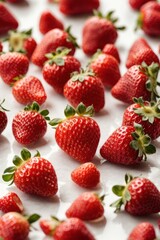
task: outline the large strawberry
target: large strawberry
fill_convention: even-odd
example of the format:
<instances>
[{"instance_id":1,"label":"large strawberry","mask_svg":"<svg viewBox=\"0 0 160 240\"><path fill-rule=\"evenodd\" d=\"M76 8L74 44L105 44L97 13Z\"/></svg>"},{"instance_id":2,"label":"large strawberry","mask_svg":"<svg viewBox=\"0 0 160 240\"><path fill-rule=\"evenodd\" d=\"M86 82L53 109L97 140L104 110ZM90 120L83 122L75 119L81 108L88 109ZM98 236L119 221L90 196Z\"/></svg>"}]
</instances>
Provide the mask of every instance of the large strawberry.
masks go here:
<instances>
[{"instance_id":1,"label":"large strawberry","mask_svg":"<svg viewBox=\"0 0 160 240\"><path fill-rule=\"evenodd\" d=\"M48 110L40 110L39 105L35 102L34 101L31 105L27 105L24 109L15 115L12 122L12 131L15 138L17 142L23 145L30 145L37 142L37 141L45 135L47 129L47 125L46 120L49 120L48 113L49 113Z\"/></svg>"},{"instance_id":2,"label":"large strawberry","mask_svg":"<svg viewBox=\"0 0 160 240\"><path fill-rule=\"evenodd\" d=\"M147 154L152 154L156 152L156 151L155 147L151 144L151 140L149 136L150 135L145 135L142 126L139 124L135 123L134 126L122 126L115 130L102 146L100 150L100 153L103 158L107 159L107 161L118 164L129 165L135 164L143 160L147 160Z\"/></svg>"},{"instance_id":3,"label":"large strawberry","mask_svg":"<svg viewBox=\"0 0 160 240\"><path fill-rule=\"evenodd\" d=\"M10 212L19 212L21 213L24 209L23 205L20 199L16 193L12 192L9 193L5 195L0 198L0 210L5 213Z\"/></svg>"},{"instance_id":4,"label":"large strawberry","mask_svg":"<svg viewBox=\"0 0 160 240\"><path fill-rule=\"evenodd\" d=\"M69 55L74 55L75 49L78 46L76 42L76 38L70 33L70 26L66 31L56 28L46 33L42 40L37 46L32 56L32 62L36 65L40 67L43 67L44 64L47 59L46 54L54 51L59 47L65 47L71 49Z\"/></svg>"},{"instance_id":5,"label":"large strawberry","mask_svg":"<svg viewBox=\"0 0 160 240\"><path fill-rule=\"evenodd\" d=\"M102 50L103 53L113 56L118 62L119 64L121 60L120 59L119 53L117 47L113 44L111 44L107 43Z\"/></svg>"},{"instance_id":6,"label":"large strawberry","mask_svg":"<svg viewBox=\"0 0 160 240\"><path fill-rule=\"evenodd\" d=\"M139 65L143 63L141 62L145 62L148 65L152 64L154 62L159 64L159 60L158 56L154 53L152 49L148 43L144 38L138 38L133 44L130 49L128 55L126 62L126 67L129 68L134 65Z\"/></svg>"},{"instance_id":7,"label":"large strawberry","mask_svg":"<svg viewBox=\"0 0 160 240\"><path fill-rule=\"evenodd\" d=\"M112 88L111 92L113 96L114 97L123 102L131 104L133 103L133 97L139 98L139 97L143 96L143 99L148 101L152 100L153 102L158 97L157 86L159 86L159 84L157 80L159 69L159 64L152 63L152 64L148 66L147 64L143 63L140 65L135 65L129 68L127 71Z\"/></svg>"},{"instance_id":8,"label":"large strawberry","mask_svg":"<svg viewBox=\"0 0 160 240\"><path fill-rule=\"evenodd\" d=\"M6 116L6 111L9 111L3 107L3 104L5 100L3 100L0 104L0 134L3 132L7 125L8 121L7 114Z\"/></svg>"},{"instance_id":9,"label":"large strawberry","mask_svg":"<svg viewBox=\"0 0 160 240\"><path fill-rule=\"evenodd\" d=\"M46 54L46 56L48 59L48 60L44 66L42 71L44 79L45 79L47 83L51 85L58 93L63 94L64 85L70 78L71 73L77 71L79 72L80 70L80 63L75 57L71 56L68 55L71 50L66 48L57 48L56 51L48 54Z\"/></svg>"},{"instance_id":10,"label":"large strawberry","mask_svg":"<svg viewBox=\"0 0 160 240\"><path fill-rule=\"evenodd\" d=\"M0 75L2 79L6 84L11 85L13 82L15 78L25 75L27 73L29 65L29 61L27 57L21 53L13 52L9 52L2 54L0 57Z\"/></svg>"},{"instance_id":11,"label":"large strawberry","mask_svg":"<svg viewBox=\"0 0 160 240\"><path fill-rule=\"evenodd\" d=\"M127 174L126 173L125 178L126 186L121 185L117 185L113 186L112 190L116 195L120 197L117 201L112 204L111 205L111 206L116 208L116 212L120 210L122 205L124 205L124 207L125 211L133 215L141 216L144 215L148 215L160 212L160 193L156 186L149 179L140 177L133 178L131 175Z\"/></svg>"},{"instance_id":12,"label":"large strawberry","mask_svg":"<svg viewBox=\"0 0 160 240\"><path fill-rule=\"evenodd\" d=\"M129 0L129 3L131 7L135 10L139 10L145 3L153 1L157 1L155 0Z\"/></svg>"},{"instance_id":13,"label":"large strawberry","mask_svg":"<svg viewBox=\"0 0 160 240\"><path fill-rule=\"evenodd\" d=\"M147 222L142 222L140 223L134 227L130 234L129 233L129 238L128 236L127 240L155 240L156 238L156 233L154 227L151 223Z\"/></svg>"},{"instance_id":14,"label":"large strawberry","mask_svg":"<svg viewBox=\"0 0 160 240\"><path fill-rule=\"evenodd\" d=\"M14 182L15 185L22 191L26 193L32 194L44 197L49 197L54 196L57 192L58 188L56 172L55 172L54 168L50 162L42 157L41 157L39 152L37 151L36 155L32 157L30 152L26 149L22 149L21 153L21 157L15 155L13 159L14 166L9 167L5 170L3 175L2 177L4 181L9 182L12 180L11 184Z\"/></svg>"},{"instance_id":15,"label":"large strawberry","mask_svg":"<svg viewBox=\"0 0 160 240\"><path fill-rule=\"evenodd\" d=\"M103 16L101 12L97 11L94 11L94 16L88 19L85 23L83 28L82 43L82 47L84 52L89 55L93 55L98 49L102 49L107 43L114 43L116 40L118 36L117 30L122 30L126 27L116 27L115 24L116 23L118 19L113 17L113 11L109 12L107 15Z\"/></svg>"},{"instance_id":16,"label":"large strawberry","mask_svg":"<svg viewBox=\"0 0 160 240\"><path fill-rule=\"evenodd\" d=\"M98 125L93 119L89 117L83 115L90 115L90 117L93 113L93 108L94 107L90 106L86 108L84 104L80 103L76 110L70 106L67 105L67 106L64 112L65 112L66 119L61 119L57 118L50 121L50 125L54 126L58 125L56 129L55 137L56 141L60 148L70 156L76 160L77 160L82 163L91 161L92 160L94 156L99 142L100 136L100 130ZM76 112L78 116L75 116Z\"/></svg>"}]
</instances>

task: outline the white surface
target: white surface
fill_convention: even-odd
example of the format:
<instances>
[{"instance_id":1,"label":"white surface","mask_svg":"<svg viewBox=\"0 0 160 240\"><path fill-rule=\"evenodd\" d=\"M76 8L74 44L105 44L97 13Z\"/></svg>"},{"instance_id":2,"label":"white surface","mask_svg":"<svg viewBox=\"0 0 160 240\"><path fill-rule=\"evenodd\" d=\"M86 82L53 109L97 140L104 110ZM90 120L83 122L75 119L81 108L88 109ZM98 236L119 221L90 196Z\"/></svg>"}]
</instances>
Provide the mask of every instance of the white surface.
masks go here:
<instances>
[{"instance_id":1,"label":"white surface","mask_svg":"<svg viewBox=\"0 0 160 240\"><path fill-rule=\"evenodd\" d=\"M114 99L106 89L106 103L104 109L93 118L99 123L101 131L101 137L94 163L96 163L101 173L101 185L96 190L101 193L107 193L105 200L105 220L98 223L87 223L87 225L97 240L113 239L116 240L125 240L130 232L136 224L144 220L152 222L156 226L158 216L156 215L143 218L134 217L122 211L121 213L115 214L113 209L108 206L117 198L111 193L111 187L116 184L124 184L124 176L126 172L135 175L133 176L141 175L150 179L160 188L160 172L159 149L155 155L148 157L148 162L142 163L137 167L126 167L115 165L109 163L99 164L99 149L107 138L115 129L121 125L122 117L126 105ZM21 192L13 185L9 187L0 180L1 195L8 191L16 191L24 203L26 214L39 213L44 218L49 218L50 215L54 215L61 219L65 218L65 211L72 201L81 193L86 190L77 186L71 181L70 176L71 171L80 164L73 160L60 150L56 144L54 137L54 130L48 125L48 130L44 138L32 148L29 149L34 154L37 148L40 151L42 156L51 161L55 168L58 177L59 189L57 196L52 199L41 199L38 197L31 196ZM33 27L33 34L38 42L42 37L38 29L38 22L40 14L42 10L49 9L65 23L65 26L72 25L72 30L77 37L80 45L81 43L81 32L84 22L87 17L77 17L73 18L65 17L59 13L57 6L49 3L45 0L28 0L28 6L7 5L17 17L20 23L20 29L23 30ZM119 25L127 25L127 30L120 33L116 45L119 49L122 62L121 67L121 73L125 74L125 63L127 52L134 40L143 35L142 31L135 33L133 31L137 14L130 9L127 0L113 0L111 1L101 0L101 8L104 13L110 10L116 9L115 16L120 17ZM6 167L12 165L12 159L15 154L19 154L22 148L14 139L12 134L11 125L13 117L19 110L23 109L23 106L17 103L14 99L11 93L11 89L0 80L0 99L7 99L4 106L11 110L8 113L8 124L6 129L0 137L0 151L1 155L0 162L0 176ZM63 110L68 102L63 97L58 95L43 79L39 68L31 64L28 75L32 74L41 79L47 92L48 98L43 107L50 109L50 117L63 117ZM38 240L47 239L36 224L39 231L32 231L30 234L30 240ZM157 54L159 41L145 36ZM77 58L85 65L87 58L80 49L76 53ZM155 143L158 148L160 144L158 139Z\"/></svg>"}]
</instances>

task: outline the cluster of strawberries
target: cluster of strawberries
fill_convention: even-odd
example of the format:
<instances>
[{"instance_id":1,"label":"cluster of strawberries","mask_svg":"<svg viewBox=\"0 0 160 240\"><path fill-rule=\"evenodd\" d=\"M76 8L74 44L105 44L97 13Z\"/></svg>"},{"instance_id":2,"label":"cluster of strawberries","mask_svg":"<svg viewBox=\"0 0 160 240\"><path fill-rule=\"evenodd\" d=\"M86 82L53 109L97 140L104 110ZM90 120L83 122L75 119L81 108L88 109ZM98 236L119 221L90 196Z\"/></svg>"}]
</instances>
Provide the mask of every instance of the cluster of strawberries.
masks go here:
<instances>
[{"instance_id":1,"label":"cluster of strawberries","mask_svg":"<svg viewBox=\"0 0 160 240\"><path fill-rule=\"evenodd\" d=\"M124 30L125 27L117 26L118 19L114 17L114 12L112 11L105 15L97 10L100 5L99 0L83 0L59 0L59 11L66 15L73 15L91 13L94 9L94 16L89 18L84 24L82 38L82 49L85 54L92 57L85 69L81 69L81 63L73 56L78 46L76 39L71 33L70 26L65 30L62 22L49 11L44 11L41 15L39 22L39 30L44 36L40 43L36 43L31 30L19 32L17 20L4 4L0 3L0 34L9 34L2 40L8 42L9 52L3 52L3 41L0 45L0 76L4 83L12 87L12 93L16 101L26 106L23 110L16 114L12 121L12 132L16 141L23 146L29 146L39 141L45 134L47 130L47 120L55 129L55 140L59 147L72 158L82 164L71 173L72 180L80 187L90 189L96 187L100 182L100 173L96 166L91 162L96 153L100 138L100 129L98 123L91 118L94 112L99 112L105 106L105 87L110 88L112 96L125 103L130 104L123 114L122 126L115 130L112 134L100 148L100 153L103 158L115 164L132 165L147 159L147 154L152 154L156 152L156 148L152 145L151 141L157 139L160 135L160 116L158 87L159 59L145 39L141 38L137 39L131 47L126 62L127 72L121 77L119 66L120 58L118 50L114 45L118 36L117 30ZM32 157L28 149L24 148L21 152L21 156L14 155L13 166L7 167L2 177L4 181L13 183L23 192L44 197L51 197L57 194L58 188L58 182L57 175L53 166L49 161L40 156L39 151ZM105 195L100 196L92 192L85 192L75 199L66 212L67 221L60 221L54 217L50 220L40 220L40 227L46 235L50 235L57 240L94 240L95 238L86 227L83 221L97 220L104 216L104 209L103 202ZM148 178L136 177L126 174L125 178L126 186L115 185L112 189L119 199L111 205L118 212L123 204L126 212L137 216L154 214L160 212L160 193L156 186ZM0 219L0 236L5 240L27 240L30 228L30 224L38 220L40 216L36 214L29 216L23 216L23 204L15 192L11 192L0 199L0 208L5 214ZM47 100L47 95L41 81L34 76L26 76L30 62L40 67L44 80L59 94L63 95L72 106L67 105L64 111L65 119L56 118L50 119L48 109L41 110L40 106ZM160 4L155 1L139 0L129 0L130 5L135 9L140 9L140 14L137 21L137 28L139 27L147 34L151 36L160 36ZM137 226L129 236L128 240L153 240L157 237L154 228L150 223L146 222ZM7 119L6 110L3 105L4 99L0 105L0 135L7 126ZM17 4L22 0L6 0Z\"/></svg>"}]
</instances>

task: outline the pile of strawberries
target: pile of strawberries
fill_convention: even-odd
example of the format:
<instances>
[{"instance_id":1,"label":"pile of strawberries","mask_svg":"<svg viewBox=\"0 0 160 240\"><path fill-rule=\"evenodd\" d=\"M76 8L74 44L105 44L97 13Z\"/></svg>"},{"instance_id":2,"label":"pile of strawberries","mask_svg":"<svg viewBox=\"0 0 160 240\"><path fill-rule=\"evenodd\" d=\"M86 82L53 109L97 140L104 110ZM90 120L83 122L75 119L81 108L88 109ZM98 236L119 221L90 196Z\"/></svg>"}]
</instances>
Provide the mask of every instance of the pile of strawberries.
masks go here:
<instances>
[{"instance_id":1,"label":"pile of strawberries","mask_svg":"<svg viewBox=\"0 0 160 240\"><path fill-rule=\"evenodd\" d=\"M14 184L12 190L17 188L24 193L24 197L30 195L30 200L35 195L46 204L45 199L53 199L57 196L61 199L59 192L61 179L58 171L50 159L43 157L37 149L47 133L55 128L55 134L52 145L56 143L59 147L59 152L63 151L63 158L70 158L77 164L75 169L70 169L69 173L72 184L84 191L74 198L64 213L66 218L60 220L50 212L51 218L45 219L37 213L27 216L23 202L15 192L11 191L0 198L0 210L4 213L0 218L0 239L7 240L23 240L28 239L31 224L42 218L39 222L39 227L44 233L56 240L93 240L97 238L86 225L85 221L102 221L106 216L107 208L104 204L107 200L107 193L95 191L102 185L102 174L95 159L95 154L99 151L99 163L104 162L103 167L107 169L107 161L118 168L123 165L134 169L138 169L142 161L146 161L148 156L156 152L155 142L160 136L160 101L158 76L160 67L159 57L153 50L145 36L160 37L160 5L157 1L139 0L128 0L128 11L138 10L135 30L141 29L142 36L137 38L128 51L128 56L125 63L126 71L121 75L121 57L116 42L119 36L118 30L124 30L124 39L126 26L120 26L115 12L111 10L107 13L100 12L101 0L49 0L50 4L58 4L57 8L64 18L71 17L72 22L78 16L86 17L81 34L82 42L80 46L72 32L71 26L65 28L63 23L52 11L44 9L39 15L38 30L43 36L39 43L33 36L31 29L20 31L18 18L8 7L10 3L17 7L24 4L23 0L6 0L6 3L0 3L0 66L1 90L8 88L17 106L22 106L20 110L10 120L8 116L9 107L3 98L0 104L0 134L4 135L7 128L11 123L8 139L12 136L17 145L21 147L20 156L16 153L12 161L12 166L7 165L3 171L2 179L10 185ZM134 216L148 216L152 214L158 215L160 211L160 192L155 183L143 176L133 176L127 173L125 177L125 185L108 186L119 199L109 205L118 213L122 208L125 212ZM99 119L109 103L105 97L109 94L122 103L125 109L120 124L106 140L101 144L102 131L108 130L101 128ZM154 240L158 237L154 227L148 220L144 222L139 219L139 224L135 226L126 239L131 240ZM50 108L50 104L54 104L54 97L69 103L64 110L65 118L60 118L43 106ZM76 54L77 48L89 59L84 67ZM40 80L35 74L27 75L30 65L42 75ZM36 149L33 157L29 149ZM48 143L44 141L46 149ZM97 118L93 119L94 113ZM53 95L53 99L49 98Z\"/></svg>"}]
</instances>

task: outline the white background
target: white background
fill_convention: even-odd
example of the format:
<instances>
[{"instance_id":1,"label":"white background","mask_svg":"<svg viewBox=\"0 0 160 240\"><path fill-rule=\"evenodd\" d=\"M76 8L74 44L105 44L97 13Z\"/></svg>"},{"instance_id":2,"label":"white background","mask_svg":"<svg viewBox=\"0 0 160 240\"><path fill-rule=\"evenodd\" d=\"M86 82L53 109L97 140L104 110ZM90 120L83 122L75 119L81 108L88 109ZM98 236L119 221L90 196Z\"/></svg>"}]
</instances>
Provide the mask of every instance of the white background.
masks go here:
<instances>
[{"instance_id":1,"label":"white background","mask_svg":"<svg viewBox=\"0 0 160 240\"><path fill-rule=\"evenodd\" d=\"M148 162L142 163L138 166L134 167L126 167L115 165L108 163L100 164L99 149L107 138L115 129L121 125L123 112L126 107L126 105L114 99L110 94L109 90L106 90L106 103L104 109L98 114L94 118L99 124L101 131L101 137L96 157L94 159L94 163L96 163L101 173L101 185L95 191L107 194L105 201L105 219L97 223L87 223L88 227L94 235L97 240L109 239L120 240L125 240L130 232L136 224L142 221L149 221L156 226L158 217L157 215L142 218L129 215L123 211L119 214L115 214L113 209L109 207L110 203L117 199L111 192L111 187L116 184L124 184L124 176L126 172L137 176L141 175L150 179L160 188L159 138L155 143L157 147L157 153L148 157ZM59 193L52 199L45 199L28 195L19 191L14 185L9 187L1 181L0 188L1 195L9 191L16 191L24 203L25 209L25 213L29 214L34 213L39 213L44 218L49 218L50 215L54 215L61 219L65 219L65 211L72 201L81 193L86 190L77 186L71 181L70 176L71 171L80 164L73 160L60 150L56 144L54 136L55 130L48 126L47 132L44 138L29 150L34 154L38 148L42 156L51 161L55 168L58 177L59 187ZM23 30L33 28L33 34L38 43L43 36L39 33L38 24L40 15L43 10L49 9L58 17L62 20L66 27L71 24L74 35L78 37L78 42L81 46L81 37L82 27L87 17L88 16L71 18L63 16L59 11L57 5L50 4L45 0L28 0L28 5L22 6L7 4L18 19L20 23L19 29ZM127 0L115 0L109 1L101 0L101 9L103 13L112 10L116 11L115 16L120 17L119 25L127 25L127 30L120 33L116 45L119 49L122 62L120 67L122 75L126 72L125 63L128 51L132 44L138 37L143 36L148 40L156 53L158 52L159 39L152 39L145 36L142 31L136 33L133 31L137 15L130 7ZM14 139L11 128L12 119L15 114L24 107L17 103L14 99L11 92L11 88L0 81L0 99L7 99L4 106L11 111L7 113L8 117L8 124L6 129L0 137L0 175L4 169L12 164L12 159L15 154L19 154L22 148ZM63 97L58 95L43 79L40 69L31 64L27 75L33 75L42 80L48 96L47 100L43 107L50 109L50 117L63 117L63 110L68 102ZM32 231L30 234L30 240L43 239L47 239L36 224L38 231ZM84 67L87 62L87 58L81 50L77 50L76 56L81 62Z\"/></svg>"}]
</instances>

